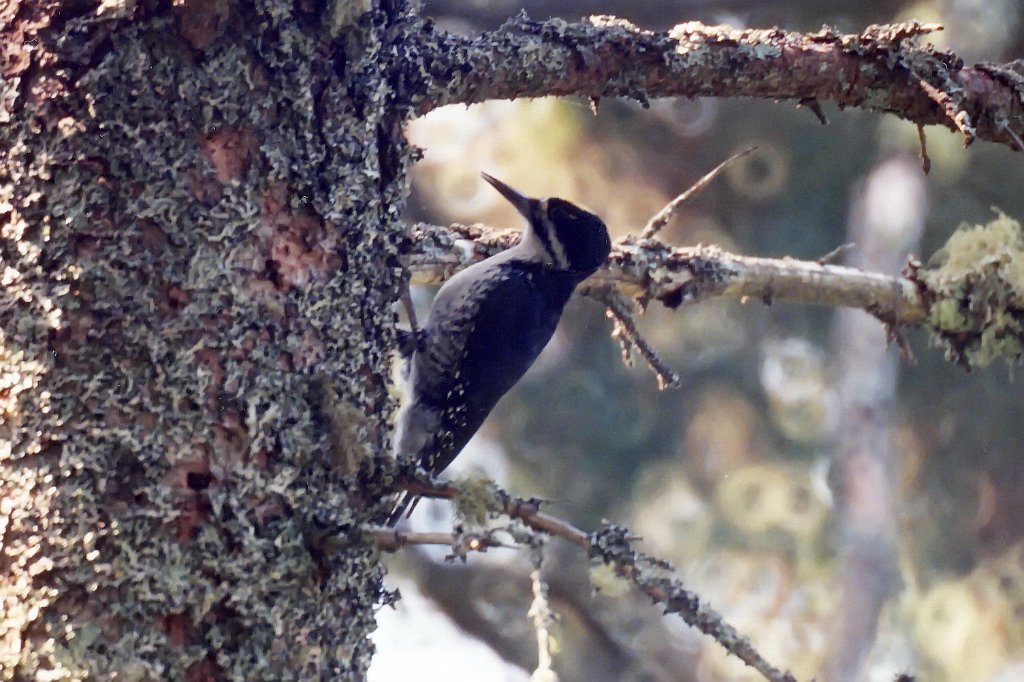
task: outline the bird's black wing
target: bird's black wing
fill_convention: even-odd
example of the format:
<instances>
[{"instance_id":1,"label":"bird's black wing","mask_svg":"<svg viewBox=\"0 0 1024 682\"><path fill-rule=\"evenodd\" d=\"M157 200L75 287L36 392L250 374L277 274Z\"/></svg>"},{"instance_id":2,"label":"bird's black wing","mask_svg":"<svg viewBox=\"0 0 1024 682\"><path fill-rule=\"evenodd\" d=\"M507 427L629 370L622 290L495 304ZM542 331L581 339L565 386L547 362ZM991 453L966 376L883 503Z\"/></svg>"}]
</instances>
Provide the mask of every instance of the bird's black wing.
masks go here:
<instances>
[{"instance_id":1,"label":"bird's black wing","mask_svg":"<svg viewBox=\"0 0 1024 682\"><path fill-rule=\"evenodd\" d=\"M435 474L447 467L477 430L499 400L528 370L553 335L565 303L571 294L574 283L567 274L549 271L539 264L511 261L503 264L485 281L474 282L473 287L484 287L466 293L476 306L467 324L462 325L457 336L461 342L459 352L449 369L448 395L434 397L442 408L440 441L426 463ZM443 336L435 330L432 337Z\"/></svg>"}]
</instances>

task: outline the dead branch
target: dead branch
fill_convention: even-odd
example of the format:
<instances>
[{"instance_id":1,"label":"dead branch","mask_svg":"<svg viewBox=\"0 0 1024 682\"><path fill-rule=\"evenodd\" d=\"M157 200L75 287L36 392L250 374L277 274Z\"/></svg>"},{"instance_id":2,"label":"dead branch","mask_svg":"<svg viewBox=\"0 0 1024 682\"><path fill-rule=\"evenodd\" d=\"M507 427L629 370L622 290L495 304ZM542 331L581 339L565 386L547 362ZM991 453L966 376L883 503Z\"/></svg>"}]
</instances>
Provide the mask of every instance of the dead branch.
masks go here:
<instances>
[{"instance_id":1,"label":"dead branch","mask_svg":"<svg viewBox=\"0 0 1024 682\"><path fill-rule=\"evenodd\" d=\"M739 29L688 22L666 31L647 31L615 17L595 16L580 24L558 19L535 22L522 13L496 30L471 39L448 33L425 20L410 43L404 45L399 67L416 110L421 114L446 104L540 96L629 97L643 104L654 97L746 97L803 102L827 102L879 112L890 112L919 125L940 125L963 134L967 143L977 137L1019 149L1024 130L1024 78L1009 65L967 65L955 53L915 44L916 38L942 28L938 25L914 23L869 27L859 34L842 34L827 28L809 35L777 29Z\"/></svg>"},{"instance_id":2,"label":"dead branch","mask_svg":"<svg viewBox=\"0 0 1024 682\"><path fill-rule=\"evenodd\" d=\"M642 307L655 299L670 309L716 296L771 302L780 301L862 309L883 322L888 338L907 350L899 331L906 328L924 327L945 351L946 358L967 367L983 367L999 356L1012 363L1024 361L1024 296L1016 273L1024 259L1024 236L1018 222L1000 213L989 224L960 228L937 254L938 260L927 268L911 259L899 277L816 261L763 258L732 254L714 246L673 247L657 240L622 238L614 245L606 266L587 282L584 291L616 286L621 294L634 297ZM480 225L441 227L417 223L412 229L417 249L408 259L413 283L439 283L464 266L509 247L518 237L518 231L494 231ZM948 251L958 255L950 260Z\"/></svg>"},{"instance_id":3,"label":"dead branch","mask_svg":"<svg viewBox=\"0 0 1024 682\"><path fill-rule=\"evenodd\" d=\"M733 163L757 150L756 145L745 149L728 158L706 174L681 194L674 199L656 214L650 218L648 222L641 231L640 235L641 239L652 239L667 225L672 216L686 203L696 196Z\"/></svg>"},{"instance_id":4,"label":"dead branch","mask_svg":"<svg viewBox=\"0 0 1024 682\"><path fill-rule=\"evenodd\" d=\"M671 575L672 567L668 562L644 554L634 549L632 544L635 539L624 527L606 523L598 531L588 534L564 520L541 511L541 502L536 499L517 498L495 487L488 503L490 511L517 520L530 529L563 539L583 549L590 557L612 567L619 576L630 581L654 602L663 605L666 613L676 613L689 625L712 637L728 651L772 682L797 682L790 673L780 671L765 660L750 641L741 635L714 610L700 600L697 594L685 588L680 580ZM454 483L436 483L421 479L401 481L400 487L423 497L453 499L462 494L462 489ZM378 539L395 534L390 529L373 531Z\"/></svg>"},{"instance_id":5,"label":"dead branch","mask_svg":"<svg viewBox=\"0 0 1024 682\"><path fill-rule=\"evenodd\" d=\"M620 291L613 287L588 287L584 294L595 298L606 305L606 314L613 322L612 338L617 340L620 345L624 364L628 367L632 367L631 352L635 348L657 377L659 390L679 387L682 383L680 377L660 356L638 330L629 306L629 301Z\"/></svg>"},{"instance_id":6,"label":"dead branch","mask_svg":"<svg viewBox=\"0 0 1024 682\"><path fill-rule=\"evenodd\" d=\"M503 548L509 546L497 540L493 533L433 532L413 532L382 528L373 531L374 543L380 549L387 552L394 552L409 546L436 545L452 547L452 554L447 558L464 560L469 553L474 551L483 553L494 547Z\"/></svg>"},{"instance_id":7,"label":"dead branch","mask_svg":"<svg viewBox=\"0 0 1024 682\"><path fill-rule=\"evenodd\" d=\"M644 302L656 300L673 309L682 304L717 297L760 300L770 305L775 300L842 307L861 308L893 326L919 326L928 318L928 307L921 294L920 283L906 277L891 276L844 266L787 258L775 259L736 255L713 246L673 247L656 240L626 239L615 244L606 267L591 279L592 286L614 285L621 291ZM510 247L518 237L518 232L490 230L486 227L457 225L449 228L417 223L412 230L420 251L410 258L412 282L418 284L439 283L464 266Z\"/></svg>"},{"instance_id":8,"label":"dead branch","mask_svg":"<svg viewBox=\"0 0 1024 682\"><path fill-rule=\"evenodd\" d=\"M556 621L555 615L551 609L548 597L548 585L543 579L541 573L543 561L543 543L539 542L531 548L531 559L534 565L530 575L533 595L533 601L527 616L532 619L536 634L538 649L538 663L530 679L539 680L558 679L552 668L553 658L553 651L551 629L552 624Z\"/></svg>"}]
</instances>

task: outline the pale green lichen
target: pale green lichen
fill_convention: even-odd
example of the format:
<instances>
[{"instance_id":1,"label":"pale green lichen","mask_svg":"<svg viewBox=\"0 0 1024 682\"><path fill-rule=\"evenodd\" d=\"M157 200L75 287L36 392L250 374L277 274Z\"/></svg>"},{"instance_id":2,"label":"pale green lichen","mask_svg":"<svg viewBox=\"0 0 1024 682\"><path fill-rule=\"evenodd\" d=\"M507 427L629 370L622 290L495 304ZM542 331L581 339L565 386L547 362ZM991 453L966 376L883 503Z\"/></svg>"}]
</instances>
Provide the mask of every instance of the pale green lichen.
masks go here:
<instances>
[{"instance_id":1,"label":"pale green lichen","mask_svg":"<svg viewBox=\"0 0 1024 682\"><path fill-rule=\"evenodd\" d=\"M491 510L495 507L497 489L493 481L485 477L470 476L458 480L457 484L460 492L454 499L456 513L471 527L479 527L485 525Z\"/></svg>"},{"instance_id":2,"label":"pale green lichen","mask_svg":"<svg viewBox=\"0 0 1024 682\"><path fill-rule=\"evenodd\" d=\"M373 9L373 3L369 0L335 0L330 4L329 13L329 31L332 36L337 36L345 29L358 23L361 18Z\"/></svg>"},{"instance_id":3,"label":"pale green lichen","mask_svg":"<svg viewBox=\"0 0 1024 682\"><path fill-rule=\"evenodd\" d=\"M311 22L294 2L262 0L233 5L240 31L228 30L196 56L175 34L175 16L169 7L121 25L103 25L108 46L49 102L13 110L13 121L0 129L0 304L0 557L10 572L0 579L0 679L149 679L361 679L373 649L368 639L383 572L369 540L328 549L321 539L372 521L376 491L350 477L355 467L381 453L393 400L386 391L403 230L397 219L407 191L403 173L412 155L396 130L408 112L386 105L391 95L379 48L388 18L381 12L324 37L330 17ZM257 142L237 178L221 181L199 143L232 129L245 130ZM278 282L271 256L280 241L295 238L300 276ZM68 53L94 29L86 12L66 25ZM281 206L268 210L274 184L283 187ZM301 258L309 254L336 257L339 267ZM6 91L19 86L0 81L0 102Z\"/></svg>"},{"instance_id":4,"label":"pale green lichen","mask_svg":"<svg viewBox=\"0 0 1024 682\"><path fill-rule=\"evenodd\" d=\"M918 276L930 292L929 323L951 356L972 366L984 366L999 357L1018 362L1024 354L1024 240L1019 222L998 211L997 217L985 225L961 226L932 258L927 269L919 271Z\"/></svg>"},{"instance_id":5,"label":"pale green lichen","mask_svg":"<svg viewBox=\"0 0 1024 682\"><path fill-rule=\"evenodd\" d=\"M606 597L620 597L629 593L632 589L630 583L618 575L614 566L610 564L601 562L592 562L589 567L589 576L592 587Z\"/></svg>"}]
</instances>

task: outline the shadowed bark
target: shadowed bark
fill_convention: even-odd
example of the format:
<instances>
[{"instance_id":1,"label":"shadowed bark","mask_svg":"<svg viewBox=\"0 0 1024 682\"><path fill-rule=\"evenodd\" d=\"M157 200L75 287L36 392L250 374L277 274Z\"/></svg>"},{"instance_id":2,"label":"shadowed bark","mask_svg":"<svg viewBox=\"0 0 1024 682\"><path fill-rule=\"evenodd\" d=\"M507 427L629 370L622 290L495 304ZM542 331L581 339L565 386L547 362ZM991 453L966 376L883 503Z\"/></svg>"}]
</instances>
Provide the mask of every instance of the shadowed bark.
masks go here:
<instances>
[{"instance_id":1,"label":"shadowed bark","mask_svg":"<svg viewBox=\"0 0 1024 682\"><path fill-rule=\"evenodd\" d=\"M379 491L355 482L353 462L371 460L386 438L392 315L388 306L398 288L406 148L400 133L404 110L373 103L388 87L372 49L400 11L383 8L357 23L341 9L298 2L208 3L12 3L2 11L3 79L0 83L0 322L0 440L0 678L255 679L360 678L371 658L370 632L383 569L357 529L370 519ZM338 549L321 547L323 529L352 537Z\"/></svg>"}]
</instances>

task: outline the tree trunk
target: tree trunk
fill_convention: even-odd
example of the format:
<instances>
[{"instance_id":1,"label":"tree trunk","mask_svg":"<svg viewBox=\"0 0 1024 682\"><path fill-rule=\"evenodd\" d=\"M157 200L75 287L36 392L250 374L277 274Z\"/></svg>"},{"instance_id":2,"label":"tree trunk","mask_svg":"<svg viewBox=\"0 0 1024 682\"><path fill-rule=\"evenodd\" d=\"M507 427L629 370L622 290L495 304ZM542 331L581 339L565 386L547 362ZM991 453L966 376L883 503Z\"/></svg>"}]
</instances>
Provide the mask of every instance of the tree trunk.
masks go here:
<instances>
[{"instance_id":1,"label":"tree trunk","mask_svg":"<svg viewBox=\"0 0 1024 682\"><path fill-rule=\"evenodd\" d=\"M375 512L381 486L368 465L382 449L392 402L387 389L402 232L396 220L406 193L403 115L386 106L391 89L378 51L384 34L399 17L401 3L313 2L207 0L176 2L15 2L0 7L0 282L0 542L0 669L3 679L305 679L360 677L366 670L382 570L360 528Z\"/></svg>"},{"instance_id":2,"label":"tree trunk","mask_svg":"<svg viewBox=\"0 0 1024 682\"><path fill-rule=\"evenodd\" d=\"M897 113L919 125L938 123L973 138L1024 149L1024 80L1012 65L967 65L956 55L913 43L938 27L910 22L843 37L829 29L810 35L681 24L666 32L650 32L605 16L576 24L515 18L496 31L471 39L443 32L414 13L406 0L75 0L11 0L0 6L0 670L3 679L359 679L369 664L373 606L380 601L382 571L365 524L379 519L388 476L379 463L393 406L388 390L394 314L407 236L399 223L413 153L401 136L406 119L444 104L555 94L600 97L743 96L823 102ZM954 351L984 337L964 328L957 317ZM674 308L694 292L682 283L662 299ZM630 565L634 582L671 600ZM985 314L978 326L991 332L993 315ZM874 299L853 303L877 311Z\"/></svg>"}]
</instances>

